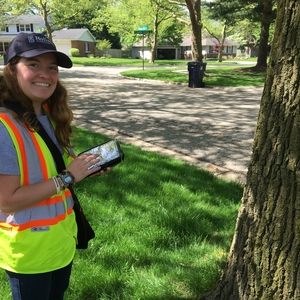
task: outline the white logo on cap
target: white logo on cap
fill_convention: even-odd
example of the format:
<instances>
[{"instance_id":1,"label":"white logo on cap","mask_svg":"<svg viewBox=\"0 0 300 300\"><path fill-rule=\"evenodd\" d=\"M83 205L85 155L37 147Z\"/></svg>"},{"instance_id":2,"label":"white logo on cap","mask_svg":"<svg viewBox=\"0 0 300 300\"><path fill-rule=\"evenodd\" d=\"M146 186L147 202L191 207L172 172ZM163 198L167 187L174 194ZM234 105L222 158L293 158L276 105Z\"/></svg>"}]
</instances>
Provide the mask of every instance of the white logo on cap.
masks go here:
<instances>
[{"instance_id":1,"label":"white logo on cap","mask_svg":"<svg viewBox=\"0 0 300 300\"><path fill-rule=\"evenodd\" d=\"M39 36L35 36L35 41L38 42L49 44L53 46L54 48L55 46L48 38Z\"/></svg>"},{"instance_id":2,"label":"white logo on cap","mask_svg":"<svg viewBox=\"0 0 300 300\"><path fill-rule=\"evenodd\" d=\"M29 43L34 43L34 37L33 36L29 36L28 39Z\"/></svg>"}]
</instances>

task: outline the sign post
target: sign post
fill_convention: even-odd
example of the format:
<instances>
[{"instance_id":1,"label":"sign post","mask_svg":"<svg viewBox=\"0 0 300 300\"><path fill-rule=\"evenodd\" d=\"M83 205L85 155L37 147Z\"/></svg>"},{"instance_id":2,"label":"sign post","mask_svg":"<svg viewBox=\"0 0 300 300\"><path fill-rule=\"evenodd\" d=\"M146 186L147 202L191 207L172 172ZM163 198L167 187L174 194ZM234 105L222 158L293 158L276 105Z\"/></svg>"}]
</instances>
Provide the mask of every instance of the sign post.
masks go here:
<instances>
[{"instance_id":1,"label":"sign post","mask_svg":"<svg viewBox=\"0 0 300 300\"><path fill-rule=\"evenodd\" d=\"M143 67L143 71L144 69L144 36L145 34L149 34L153 32L152 30L148 30L148 26L139 26L138 30L133 32L135 33L133 34L142 34L142 53Z\"/></svg>"}]
</instances>

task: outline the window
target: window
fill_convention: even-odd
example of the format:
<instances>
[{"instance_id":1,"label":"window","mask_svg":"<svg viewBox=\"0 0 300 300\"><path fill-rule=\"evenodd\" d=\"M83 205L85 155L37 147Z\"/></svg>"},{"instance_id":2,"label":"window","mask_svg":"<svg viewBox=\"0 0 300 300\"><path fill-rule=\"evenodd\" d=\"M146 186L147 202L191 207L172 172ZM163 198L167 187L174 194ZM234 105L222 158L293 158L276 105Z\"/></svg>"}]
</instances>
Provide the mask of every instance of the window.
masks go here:
<instances>
[{"instance_id":1,"label":"window","mask_svg":"<svg viewBox=\"0 0 300 300\"><path fill-rule=\"evenodd\" d=\"M0 43L0 52L2 53L6 52L7 48L8 50L9 42L3 42L5 43Z\"/></svg>"},{"instance_id":2,"label":"window","mask_svg":"<svg viewBox=\"0 0 300 300\"><path fill-rule=\"evenodd\" d=\"M4 51L6 52L8 49L10 43L8 42L4 42Z\"/></svg>"},{"instance_id":3,"label":"window","mask_svg":"<svg viewBox=\"0 0 300 300\"><path fill-rule=\"evenodd\" d=\"M233 53L233 46L227 46L227 53Z\"/></svg>"},{"instance_id":4,"label":"window","mask_svg":"<svg viewBox=\"0 0 300 300\"><path fill-rule=\"evenodd\" d=\"M19 25L19 28L20 32L30 32L31 31L31 27L30 24L24 24L26 25L22 24L24 25Z\"/></svg>"},{"instance_id":5,"label":"window","mask_svg":"<svg viewBox=\"0 0 300 300\"><path fill-rule=\"evenodd\" d=\"M89 53L89 43L86 42L84 43L85 53Z\"/></svg>"}]
</instances>

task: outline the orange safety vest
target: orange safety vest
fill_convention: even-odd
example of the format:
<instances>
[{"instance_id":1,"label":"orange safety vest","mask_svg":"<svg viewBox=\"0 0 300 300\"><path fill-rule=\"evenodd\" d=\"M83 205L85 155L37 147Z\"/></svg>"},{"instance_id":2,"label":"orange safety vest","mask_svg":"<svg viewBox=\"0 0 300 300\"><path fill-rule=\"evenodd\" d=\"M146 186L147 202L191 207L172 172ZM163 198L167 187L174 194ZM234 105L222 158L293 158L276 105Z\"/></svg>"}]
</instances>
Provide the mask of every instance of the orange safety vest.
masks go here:
<instances>
[{"instance_id":1,"label":"orange safety vest","mask_svg":"<svg viewBox=\"0 0 300 300\"><path fill-rule=\"evenodd\" d=\"M73 200L70 191L67 189L37 204L17 212L10 215L5 214L0 211L0 267L13 272L27 274L34 274L47 272L59 269L69 264L73 259L76 247L77 227L73 210ZM58 174L55 165L52 155L45 142L37 132L31 131L21 122L13 118L11 114L7 113L0 113L0 122L2 122L8 131L13 142L17 153L20 170L20 186L25 186L46 180ZM63 158L67 166L73 159L64 153Z\"/></svg>"}]
</instances>

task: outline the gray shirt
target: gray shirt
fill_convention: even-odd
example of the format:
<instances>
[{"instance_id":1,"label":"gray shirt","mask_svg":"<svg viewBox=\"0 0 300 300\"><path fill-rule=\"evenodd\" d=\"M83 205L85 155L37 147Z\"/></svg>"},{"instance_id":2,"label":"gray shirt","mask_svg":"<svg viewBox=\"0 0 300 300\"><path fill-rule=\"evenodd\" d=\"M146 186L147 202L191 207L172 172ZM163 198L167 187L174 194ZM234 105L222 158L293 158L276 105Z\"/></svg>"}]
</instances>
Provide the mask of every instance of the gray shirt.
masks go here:
<instances>
[{"instance_id":1,"label":"gray shirt","mask_svg":"<svg viewBox=\"0 0 300 300\"><path fill-rule=\"evenodd\" d=\"M20 175L20 171L18 161L17 153L12 140L5 126L0 121L0 174L13 175ZM57 146L58 144L55 136L54 129L51 123L46 115L37 116L40 122L48 134ZM58 148L62 151L61 147Z\"/></svg>"}]
</instances>

